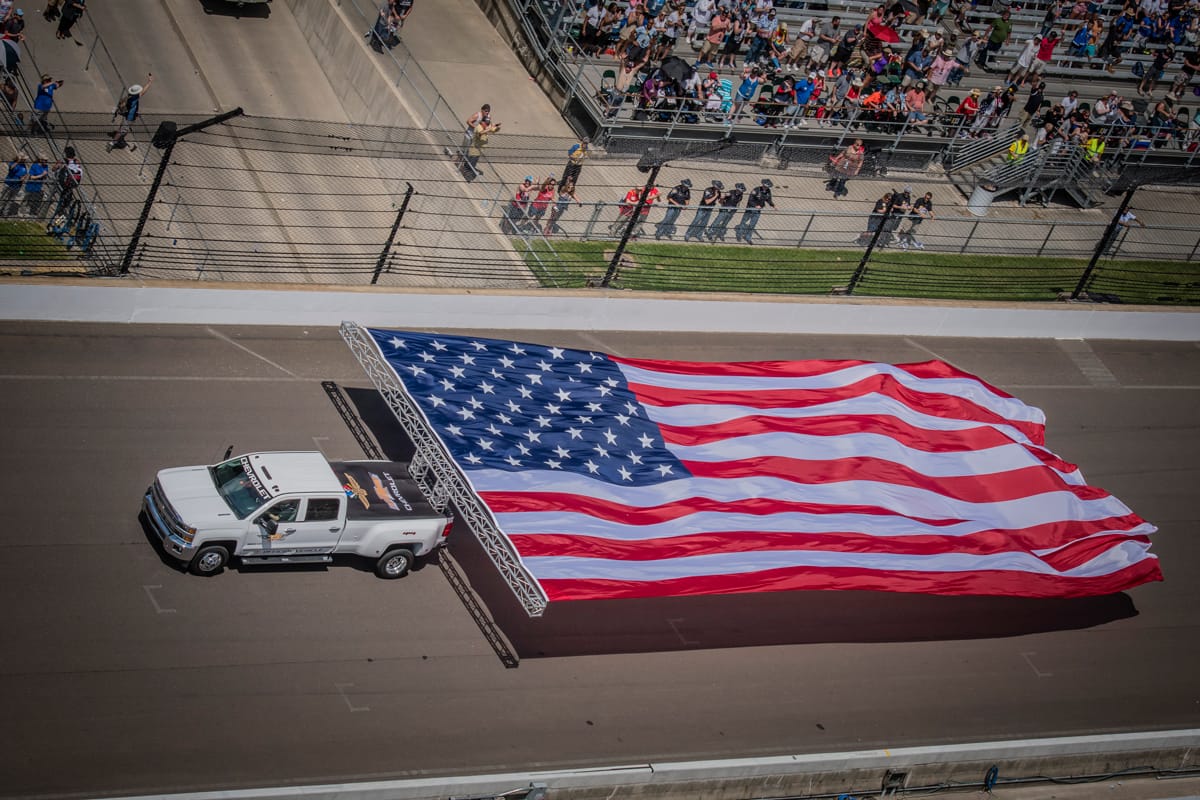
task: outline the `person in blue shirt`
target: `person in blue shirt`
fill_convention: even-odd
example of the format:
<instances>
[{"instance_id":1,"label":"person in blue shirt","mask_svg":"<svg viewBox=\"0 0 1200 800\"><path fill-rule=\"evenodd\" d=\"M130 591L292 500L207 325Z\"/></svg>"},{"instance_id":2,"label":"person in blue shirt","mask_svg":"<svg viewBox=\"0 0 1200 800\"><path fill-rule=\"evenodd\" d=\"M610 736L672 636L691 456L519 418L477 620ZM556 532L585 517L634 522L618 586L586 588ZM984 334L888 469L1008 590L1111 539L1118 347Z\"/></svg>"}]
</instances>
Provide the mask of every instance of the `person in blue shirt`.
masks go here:
<instances>
[{"instance_id":1,"label":"person in blue shirt","mask_svg":"<svg viewBox=\"0 0 1200 800\"><path fill-rule=\"evenodd\" d=\"M40 83L37 88L36 96L33 104L34 113L31 125L31 132L36 133L48 132L53 125L48 122L48 116L53 107L54 101L54 94L66 82L62 80L55 81L47 74L42 74Z\"/></svg>"},{"instance_id":2,"label":"person in blue shirt","mask_svg":"<svg viewBox=\"0 0 1200 800\"><path fill-rule=\"evenodd\" d=\"M34 217L39 217L42 211L44 196L44 186L49 170L46 160L38 156L29 167L24 186L24 202L27 213Z\"/></svg>"},{"instance_id":3,"label":"person in blue shirt","mask_svg":"<svg viewBox=\"0 0 1200 800\"><path fill-rule=\"evenodd\" d=\"M4 188L0 194L0 208L5 216L13 216L17 209L14 200L21 189L26 176L28 172L23 155L17 154L7 165L7 173L4 182Z\"/></svg>"},{"instance_id":4,"label":"person in blue shirt","mask_svg":"<svg viewBox=\"0 0 1200 800\"><path fill-rule=\"evenodd\" d=\"M114 148L123 148L127 146L126 137L140 114L140 103L153 81L153 75L148 73L146 85L134 84L130 86L114 111L114 117L120 117L120 122L117 130L111 133L112 139L106 148L109 152ZM136 145L130 145L130 151L136 149Z\"/></svg>"}]
</instances>

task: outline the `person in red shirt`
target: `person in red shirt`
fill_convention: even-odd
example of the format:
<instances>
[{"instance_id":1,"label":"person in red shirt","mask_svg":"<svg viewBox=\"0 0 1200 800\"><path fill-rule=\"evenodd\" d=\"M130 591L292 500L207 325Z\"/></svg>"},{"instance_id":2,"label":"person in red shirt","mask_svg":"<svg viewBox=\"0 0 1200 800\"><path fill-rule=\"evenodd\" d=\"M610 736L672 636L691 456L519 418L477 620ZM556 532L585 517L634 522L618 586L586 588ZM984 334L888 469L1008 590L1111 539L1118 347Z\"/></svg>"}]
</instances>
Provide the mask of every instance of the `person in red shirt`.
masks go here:
<instances>
[{"instance_id":1,"label":"person in red shirt","mask_svg":"<svg viewBox=\"0 0 1200 800\"><path fill-rule=\"evenodd\" d=\"M627 192L618 208L618 217L610 226L610 233L614 236L622 236L630 218L633 215L643 191L643 187L634 187ZM647 194L645 204L639 216L639 220L633 232L632 236L639 236L642 232L642 225L649 213L650 207L657 201L659 194L657 187L652 185Z\"/></svg>"},{"instance_id":2,"label":"person in red shirt","mask_svg":"<svg viewBox=\"0 0 1200 800\"><path fill-rule=\"evenodd\" d=\"M958 125L959 130L958 138L967 138L968 134L967 129L975 117L979 110L979 99L981 95L981 91L976 87L961 101L954 113L960 117Z\"/></svg>"},{"instance_id":3,"label":"person in red shirt","mask_svg":"<svg viewBox=\"0 0 1200 800\"><path fill-rule=\"evenodd\" d=\"M1030 67L1029 74L1030 79L1035 78L1041 74L1053 57L1054 50L1061 40L1058 31L1052 31L1039 43L1036 55Z\"/></svg>"}]
</instances>

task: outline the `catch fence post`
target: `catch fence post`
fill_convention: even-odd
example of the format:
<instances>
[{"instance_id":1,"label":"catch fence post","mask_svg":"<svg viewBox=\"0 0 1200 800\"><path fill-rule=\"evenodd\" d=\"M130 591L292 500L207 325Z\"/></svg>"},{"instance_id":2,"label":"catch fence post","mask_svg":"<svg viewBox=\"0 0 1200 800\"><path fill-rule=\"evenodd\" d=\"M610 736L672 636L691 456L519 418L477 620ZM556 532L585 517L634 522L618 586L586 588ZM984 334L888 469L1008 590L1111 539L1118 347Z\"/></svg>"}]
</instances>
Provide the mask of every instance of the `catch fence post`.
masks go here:
<instances>
[{"instance_id":1,"label":"catch fence post","mask_svg":"<svg viewBox=\"0 0 1200 800\"><path fill-rule=\"evenodd\" d=\"M407 188L404 198L399 208L395 219L383 248L380 254L370 283L376 286L384 269L388 257L410 201L414 193L414 188L411 183L406 182Z\"/></svg>"}]
</instances>

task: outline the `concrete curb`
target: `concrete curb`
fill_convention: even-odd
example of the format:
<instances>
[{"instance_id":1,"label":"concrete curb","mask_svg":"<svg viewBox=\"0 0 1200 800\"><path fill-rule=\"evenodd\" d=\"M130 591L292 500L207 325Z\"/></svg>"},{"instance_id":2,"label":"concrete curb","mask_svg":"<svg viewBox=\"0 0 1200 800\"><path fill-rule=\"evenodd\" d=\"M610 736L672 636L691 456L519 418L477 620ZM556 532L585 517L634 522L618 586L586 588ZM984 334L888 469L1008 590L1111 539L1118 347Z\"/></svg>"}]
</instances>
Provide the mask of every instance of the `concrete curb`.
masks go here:
<instances>
[{"instance_id":1,"label":"concrete curb","mask_svg":"<svg viewBox=\"0 0 1200 800\"><path fill-rule=\"evenodd\" d=\"M303 798L310 800L420 800L467 795L499 794L536 783L546 784L554 798L631 797L734 797L779 796L798 791L810 794L826 790L831 780L843 787L878 786L885 770L910 771L909 785L926 785L941 780L960 780L963 767L978 781L991 764L1062 774L1078 763L1083 770L1121 771L1122 755L1133 755L1139 765L1166 770L1184 767L1191 752L1200 745L1200 729L1183 730L1009 741L721 760L635 764L575 770L560 770L191 793L170 795L149 795L123 800L148 800L171 797L175 800L264 800L268 798Z\"/></svg>"},{"instance_id":2,"label":"concrete curb","mask_svg":"<svg viewBox=\"0 0 1200 800\"><path fill-rule=\"evenodd\" d=\"M1067 338L1178 341L1200 341L1200 310L1060 304L972 304L839 298L802 298L690 294L636 295L614 291L510 291L397 290L380 287L360 287L348 289L246 286L198 287L195 283L70 281L41 282L19 281L0 283L0 319L45 321L317 326L335 326L347 319L368 325L438 329L634 331L696 331L742 333L878 335L986 338Z\"/></svg>"}]
</instances>

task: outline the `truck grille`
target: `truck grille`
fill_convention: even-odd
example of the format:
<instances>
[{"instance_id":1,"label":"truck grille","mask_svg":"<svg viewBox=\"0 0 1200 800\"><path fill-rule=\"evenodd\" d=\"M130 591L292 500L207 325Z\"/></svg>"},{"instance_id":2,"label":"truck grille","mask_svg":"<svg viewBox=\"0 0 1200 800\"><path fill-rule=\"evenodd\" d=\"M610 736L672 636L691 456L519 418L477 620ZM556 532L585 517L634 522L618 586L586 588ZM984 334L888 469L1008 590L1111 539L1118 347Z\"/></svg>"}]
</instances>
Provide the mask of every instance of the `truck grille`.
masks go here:
<instances>
[{"instance_id":1,"label":"truck grille","mask_svg":"<svg viewBox=\"0 0 1200 800\"><path fill-rule=\"evenodd\" d=\"M176 511L166 499L159 481L155 480L151 488L151 498L159 517L169 528L171 533L178 537L183 538L189 533L185 528Z\"/></svg>"}]
</instances>

